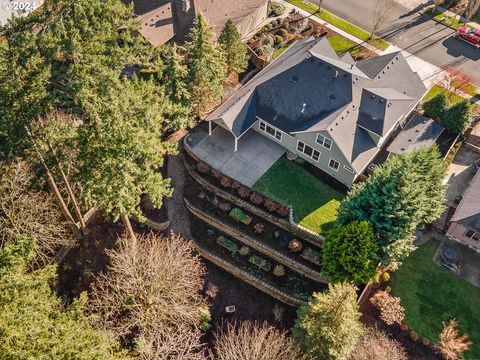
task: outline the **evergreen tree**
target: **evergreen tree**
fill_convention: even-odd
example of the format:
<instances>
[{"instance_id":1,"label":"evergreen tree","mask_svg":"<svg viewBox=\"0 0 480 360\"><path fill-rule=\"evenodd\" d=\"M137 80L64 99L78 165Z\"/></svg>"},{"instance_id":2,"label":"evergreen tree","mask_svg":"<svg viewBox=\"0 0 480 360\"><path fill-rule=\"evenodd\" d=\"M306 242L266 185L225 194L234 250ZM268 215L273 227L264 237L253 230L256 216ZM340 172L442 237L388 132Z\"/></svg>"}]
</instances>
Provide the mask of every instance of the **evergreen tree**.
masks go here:
<instances>
[{"instance_id":1,"label":"evergreen tree","mask_svg":"<svg viewBox=\"0 0 480 360\"><path fill-rule=\"evenodd\" d=\"M337 227L327 234L323 248L323 259L322 274L328 278L333 282L356 281L354 282L367 283L375 274L378 263L378 241L370 225L365 221L355 221L343 226Z\"/></svg>"},{"instance_id":2,"label":"evergreen tree","mask_svg":"<svg viewBox=\"0 0 480 360\"><path fill-rule=\"evenodd\" d=\"M197 116L199 116L221 97L223 90L223 84L226 78L226 71L225 54L219 45L214 42L215 35L202 14L199 14L195 21L191 36L192 40L185 46L188 53L187 67L189 72L188 75L191 98Z\"/></svg>"},{"instance_id":3,"label":"evergreen tree","mask_svg":"<svg viewBox=\"0 0 480 360\"><path fill-rule=\"evenodd\" d=\"M346 224L354 220L368 221L379 238L381 248L380 257L384 263L396 265L413 250L413 234L418 227L432 222L439 218L443 212L446 186L441 183L445 175L445 167L437 147L425 148L390 158L387 163L380 167L364 182L353 186L348 195L342 202L339 211L339 224Z\"/></svg>"},{"instance_id":4,"label":"evergreen tree","mask_svg":"<svg viewBox=\"0 0 480 360\"><path fill-rule=\"evenodd\" d=\"M236 26L232 20L228 19L224 26L221 33L219 37L219 41L226 55L227 75L233 72L240 73L244 72L248 66L248 59L249 59L246 46L242 43L240 34L238 31Z\"/></svg>"},{"instance_id":5,"label":"evergreen tree","mask_svg":"<svg viewBox=\"0 0 480 360\"><path fill-rule=\"evenodd\" d=\"M192 102L188 87L187 80L188 72L187 68L183 63L183 58L178 52L177 46L174 44L167 52L164 63L163 74L163 82L165 90L165 96L172 104L170 113L166 113L166 118L170 120L169 130L176 130L184 128L190 124L190 114L192 107Z\"/></svg>"},{"instance_id":6,"label":"evergreen tree","mask_svg":"<svg viewBox=\"0 0 480 360\"><path fill-rule=\"evenodd\" d=\"M93 89L85 89L79 94L79 98L88 115L85 124L79 129L80 157L79 175L83 182L86 201L100 209L115 220L122 219L131 237L135 239L128 217L132 216L141 221L145 219L139 207L141 196L147 194L155 207L161 207L163 197L171 195L170 180L163 178L159 170L163 164L164 157L175 152L175 145L161 140L163 121L162 110L164 106L164 96L159 87L152 81L140 80L134 77L129 81L119 80L114 73L105 74L103 81L93 85Z\"/></svg>"},{"instance_id":7,"label":"evergreen tree","mask_svg":"<svg viewBox=\"0 0 480 360\"><path fill-rule=\"evenodd\" d=\"M463 134L469 126L470 122L470 116L471 108L469 100L464 100L453 105L445 111L441 118L442 124L449 130L455 133L459 134Z\"/></svg>"},{"instance_id":8,"label":"evergreen tree","mask_svg":"<svg viewBox=\"0 0 480 360\"><path fill-rule=\"evenodd\" d=\"M329 290L323 293L314 293L308 304L302 306L297 312L297 318L292 333L294 339L303 351L315 358L342 359L349 355L359 340L363 332L363 328L359 320L361 315L358 308L356 289L352 284L329 284Z\"/></svg>"},{"instance_id":9,"label":"evergreen tree","mask_svg":"<svg viewBox=\"0 0 480 360\"><path fill-rule=\"evenodd\" d=\"M27 271L27 263L33 256L34 241L27 237L15 244L7 244L0 252L0 359L38 359L42 358L57 359L118 359L127 357L119 353L110 341L105 333L92 329L83 311L87 299L85 294L75 301L66 309L62 302L51 289L50 284L56 277L56 268L52 265L39 270Z\"/></svg>"},{"instance_id":10,"label":"evergreen tree","mask_svg":"<svg viewBox=\"0 0 480 360\"><path fill-rule=\"evenodd\" d=\"M448 106L448 100L447 96L445 92L441 92L441 93L424 103L423 107L426 115L436 120L440 121Z\"/></svg>"}]
</instances>

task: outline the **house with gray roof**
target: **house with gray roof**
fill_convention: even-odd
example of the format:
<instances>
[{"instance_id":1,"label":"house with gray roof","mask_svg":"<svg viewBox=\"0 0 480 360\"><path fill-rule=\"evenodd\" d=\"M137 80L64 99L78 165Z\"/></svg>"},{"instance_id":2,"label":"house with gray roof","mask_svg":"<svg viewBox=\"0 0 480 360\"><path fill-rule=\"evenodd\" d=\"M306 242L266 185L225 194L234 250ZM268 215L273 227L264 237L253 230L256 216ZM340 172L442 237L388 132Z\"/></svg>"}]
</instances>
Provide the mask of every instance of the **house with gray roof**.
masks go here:
<instances>
[{"instance_id":1,"label":"house with gray roof","mask_svg":"<svg viewBox=\"0 0 480 360\"><path fill-rule=\"evenodd\" d=\"M480 252L480 171L477 171L475 176L463 196L463 197L453 215L447 231L447 236L452 239L462 243L468 246L474 250Z\"/></svg>"},{"instance_id":2,"label":"house with gray roof","mask_svg":"<svg viewBox=\"0 0 480 360\"><path fill-rule=\"evenodd\" d=\"M301 39L207 117L210 127L215 123L228 131L235 140L234 145L237 152L238 140L248 132L255 131L284 147L289 152L306 160L347 186L351 186L385 144L395 130L405 124L407 117L427 91L419 76L410 67L402 54L397 52L355 62L349 54L337 55L326 38L319 39Z\"/></svg>"},{"instance_id":3,"label":"house with gray roof","mask_svg":"<svg viewBox=\"0 0 480 360\"><path fill-rule=\"evenodd\" d=\"M268 0L121 0L128 4L133 3L135 13L140 24L139 34L153 45L160 45L170 41L181 43L185 42L193 24L195 18L199 13L203 14L217 35L220 33L226 21L230 18L236 25L242 37L248 34L268 17Z\"/></svg>"}]
</instances>

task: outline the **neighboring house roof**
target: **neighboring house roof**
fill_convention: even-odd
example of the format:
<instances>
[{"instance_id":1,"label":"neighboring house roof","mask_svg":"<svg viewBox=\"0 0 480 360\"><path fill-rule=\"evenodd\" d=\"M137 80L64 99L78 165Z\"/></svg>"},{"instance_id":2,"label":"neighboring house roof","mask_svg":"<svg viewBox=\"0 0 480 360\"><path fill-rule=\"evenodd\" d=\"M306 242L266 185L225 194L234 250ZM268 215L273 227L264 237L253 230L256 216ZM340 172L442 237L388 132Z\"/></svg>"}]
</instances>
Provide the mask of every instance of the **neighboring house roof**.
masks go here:
<instances>
[{"instance_id":1,"label":"neighboring house roof","mask_svg":"<svg viewBox=\"0 0 480 360\"><path fill-rule=\"evenodd\" d=\"M462 199L455 212L451 220L452 222L456 222L468 228L477 232L480 232L480 171L478 171L464 194Z\"/></svg>"},{"instance_id":2,"label":"neighboring house roof","mask_svg":"<svg viewBox=\"0 0 480 360\"><path fill-rule=\"evenodd\" d=\"M141 28L140 33L153 45L159 45L166 42L175 36L175 40L183 42L190 30L196 15L202 13L206 18L209 23L218 36L228 18L232 19L237 25L241 22L261 6L265 4L268 0L190 0L190 6L187 12L183 11L182 0L121 0L125 3L133 3L135 13L141 21Z\"/></svg>"},{"instance_id":3,"label":"neighboring house roof","mask_svg":"<svg viewBox=\"0 0 480 360\"><path fill-rule=\"evenodd\" d=\"M172 4L167 3L148 12L137 16L141 23L139 32L150 44L155 46L163 44L171 39L175 34L173 21Z\"/></svg>"},{"instance_id":4,"label":"neighboring house roof","mask_svg":"<svg viewBox=\"0 0 480 360\"><path fill-rule=\"evenodd\" d=\"M406 125L386 150L392 153L397 154L407 153L425 146L429 147L435 144L437 139L443 131L444 127L433 119L422 116L423 115L416 114Z\"/></svg>"},{"instance_id":5,"label":"neighboring house roof","mask_svg":"<svg viewBox=\"0 0 480 360\"><path fill-rule=\"evenodd\" d=\"M390 54L354 63L350 55L337 56L325 37L318 41L311 38L298 41L270 65L211 114L207 120L222 120L235 136L239 137L255 122L257 117L285 132L292 134L302 132L327 131L355 170L360 172L378 150L376 143L373 138L383 136L396 125L400 118L411 111L426 91L422 81L412 70L401 53Z\"/></svg>"}]
</instances>

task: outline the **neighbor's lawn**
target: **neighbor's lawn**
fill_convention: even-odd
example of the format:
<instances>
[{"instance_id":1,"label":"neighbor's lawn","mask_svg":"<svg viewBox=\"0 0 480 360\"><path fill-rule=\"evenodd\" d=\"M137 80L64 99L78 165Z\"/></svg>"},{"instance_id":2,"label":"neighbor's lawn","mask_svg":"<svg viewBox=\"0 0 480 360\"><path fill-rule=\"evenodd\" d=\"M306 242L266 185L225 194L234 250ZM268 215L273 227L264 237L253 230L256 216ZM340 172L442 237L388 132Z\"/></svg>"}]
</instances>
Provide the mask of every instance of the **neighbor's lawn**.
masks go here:
<instances>
[{"instance_id":1,"label":"neighbor's lawn","mask_svg":"<svg viewBox=\"0 0 480 360\"><path fill-rule=\"evenodd\" d=\"M282 157L254 184L254 188L264 194L284 204L291 205L294 210L294 217L296 222L318 233L323 233L331 226L336 219L338 206L340 205L340 201L345 195L329 186L294 162Z\"/></svg>"},{"instance_id":2,"label":"neighbor's lawn","mask_svg":"<svg viewBox=\"0 0 480 360\"><path fill-rule=\"evenodd\" d=\"M405 321L411 329L435 342L439 342L438 335L442 329L442 321L446 322L455 317L460 323L461 332L467 332L474 344L469 352L465 353L465 359L480 359L480 333L479 329L480 309L480 290L432 261L433 256L439 245L439 241L431 240L422 245L409 256L396 273L393 288L393 295L400 297L401 302L405 309L406 315Z\"/></svg>"},{"instance_id":3,"label":"neighbor's lawn","mask_svg":"<svg viewBox=\"0 0 480 360\"><path fill-rule=\"evenodd\" d=\"M333 49L335 50L337 54L343 53L348 51L350 54L354 55L360 51L360 48L356 46L356 44L345 38L339 35L334 35L330 37L329 36L328 40Z\"/></svg>"},{"instance_id":4,"label":"neighbor's lawn","mask_svg":"<svg viewBox=\"0 0 480 360\"><path fill-rule=\"evenodd\" d=\"M272 56L272 59L276 59L278 57L290 47L296 42L293 41L277 49Z\"/></svg>"},{"instance_id":5,"label":"neighbor's lawn","mask_svg":"<svg viewBox=\"0 0 480 360\"><path fill-rule=\"evenodd\" d=\"M322 10L321 13L314 15L319 18L354 36L361 40L369 43L381 50L385 50L389 45L387 42L375 36L372 38L370 37L370 33L358 27L335 15L325 10ZM317 10L317 6L313 4L309 3L305 4L303 0L288 0L286 1L312 14Z\"/></svg>"},{"instance_id":6,"label":"neighbor's lawn","mask_svg":"<svg viewBox=\"0 0 480 360\"><path fill-rule=\"evenodd\" d=\"M442 92L447 92L448 97L450 101L450 102L454 104L462 101L466 99L456 94L449 92L444 88L438 85L434 85L430 90L424 97L422 100L423 104L424 103L431 99ZM479 105L475 105L477 104L471 100L470 104L473 112L476 109L478 109ZM477 98L480 95L476 94Z\"/></svg>"},{"instance_id":7,"label":"neighbor's lawn","mask_svg":"<svg viewBox=\"0 0 480 360\"><path fill-rule=\"evenodd\" d=\"M426 12L425 10L425 14L433 18L438 21L442 21L442 19L446 17L444 23L449 26L457 30L461 27L464 26L464 23L457 19L453 17L447 16L444 13L437 10L434 11L434 7L432 5ZM471 26L467 25L469 28L473 28Z\"/></svg>"}]
</instances>

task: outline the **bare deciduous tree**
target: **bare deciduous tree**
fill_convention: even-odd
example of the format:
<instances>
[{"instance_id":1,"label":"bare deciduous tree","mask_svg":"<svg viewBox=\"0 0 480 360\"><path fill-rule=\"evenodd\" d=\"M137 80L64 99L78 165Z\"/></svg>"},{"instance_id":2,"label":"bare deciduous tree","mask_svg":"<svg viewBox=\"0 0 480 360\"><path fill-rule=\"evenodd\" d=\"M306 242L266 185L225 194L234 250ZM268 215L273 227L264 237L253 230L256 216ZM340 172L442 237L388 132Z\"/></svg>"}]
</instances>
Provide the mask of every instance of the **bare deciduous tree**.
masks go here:
<instances>
[{"instance_id":1,"label":"bare deciduous tree","mask_svg":"<svg viewBox=\"0 0 480 360\"><path fill-rule=\"evenodd\" d=\"M439 347L441 352L446 359L451 360L456 360L460 358L460 354L470 349L470 345L472 345L472 342L468 340L470 335L466 334L460 335L458 328L457 330L458 323L455 319L451 319L448 325L443 324L443 329L439 335Z\"/></svg>"},{"instance_id":2,"label":"bare deciduous tree","mask_svg":"<svg viewBox=\"0 0 480 360\"><path fill-rule=\"evenodd\" d=\"M352 352L348 357L348 360L382 360L386 359L391 360L407 360L408 358L405 350L400 343L392 339L384 332L376 328L370 327L366 329L364 334Z\"/></svg>"},{"instance_id":3,"label":"bare deciduous tree","mask_svg":"<svg viewBox=\"0 0 480 360\"><path fill-rule=\"evenodd\" d=\"M385 22L393 4L393 0L376 0L375 5L373 11L372 23L371 34L371 38Z\"/></svg>"},{"instance_id":4,"label":"bare deciduous tree","mask_svg":"<svg viewBox=\"0 0 480 360\"><path fill-rule=\"evenodd\" d=\"M286 360L307 359L297 351L286 333L278 330L266 323L261 324L249 321L245 321L240 323L226 323L220 331L216 332L214 340L214 349L211 353L212 358L218 360L246 359L251 360Z\"/></svg>"},{"instance_id":5,"label":"bare deciduous tree","mask_svg":"<svg viewBox=\"0 0 480 360\"><path fill-rule=\"evenodd\" d=\"M480 8L480 0L469 0L466 7L464 15L465 17L466 18L470 20L479 10Z\"/></svg>"},{"instance_id":6,"label":"bare deciduous tree","mask_svg":"<svg viewBox=\"0 0 480 360\"><path fill-rule=\"evenodd\" d=\"M384 291L377 291L370 299L371 304L380 311L380 317L386 324L391 325L395 323L399 324L403 321L404 317L404 309L400 303L400 298L392 296L388 292Z\"/></svg>"},{"instance_id":7,"label":"bare deciduous tree","mask_svg":"<svg viewBox=\"0 0 480 360\"><path fill-rule=\"evenodd\" d=\"M437 84L446 89L449 93L454 94L461 92L467 92L470 84L471 80L470 76L464 71L462 69L451 66L447 66L443 71L441 75L437 80Z\"/></svg>"},{"instance_id":8,"label":"bare deciduous tree","mask_svg":"<svg viewBox=\"0 0 480 360\"><path fill-rule=\"evenodd\" d=\"M74 240L54 200L50 194L32 188L33 173L25 162L19 162L11 165L0 163L0 167L3 173L0 177L0 247L2 247L5 241L17 241L21 236L28 235L36 238L36 257L34 261L41 265L49 263L61 246L74 244Z\"/></svg>"},{"instance_id":9,"label":"bare deciduous tree","mask_svg":"<svg viewBox=\"0 0 480 360\"><path fill-rule=\"evenodd\" d=\"M207 303L200 293L203 287L204 268L198 255L195 255L192 243L174 235L164 239L151 234L139 236L136 244L126 237L119 239L119 249L108 252L110 265L107 272L99 276L93 290L90 308L98 320L98 325L102 326L114 333L116 337L136 345L142 359L199 359L203 347L199 340L201 335L200 326L203 320L201 315L202 309L207 309Z\"/></svg>"}]
</instances>

